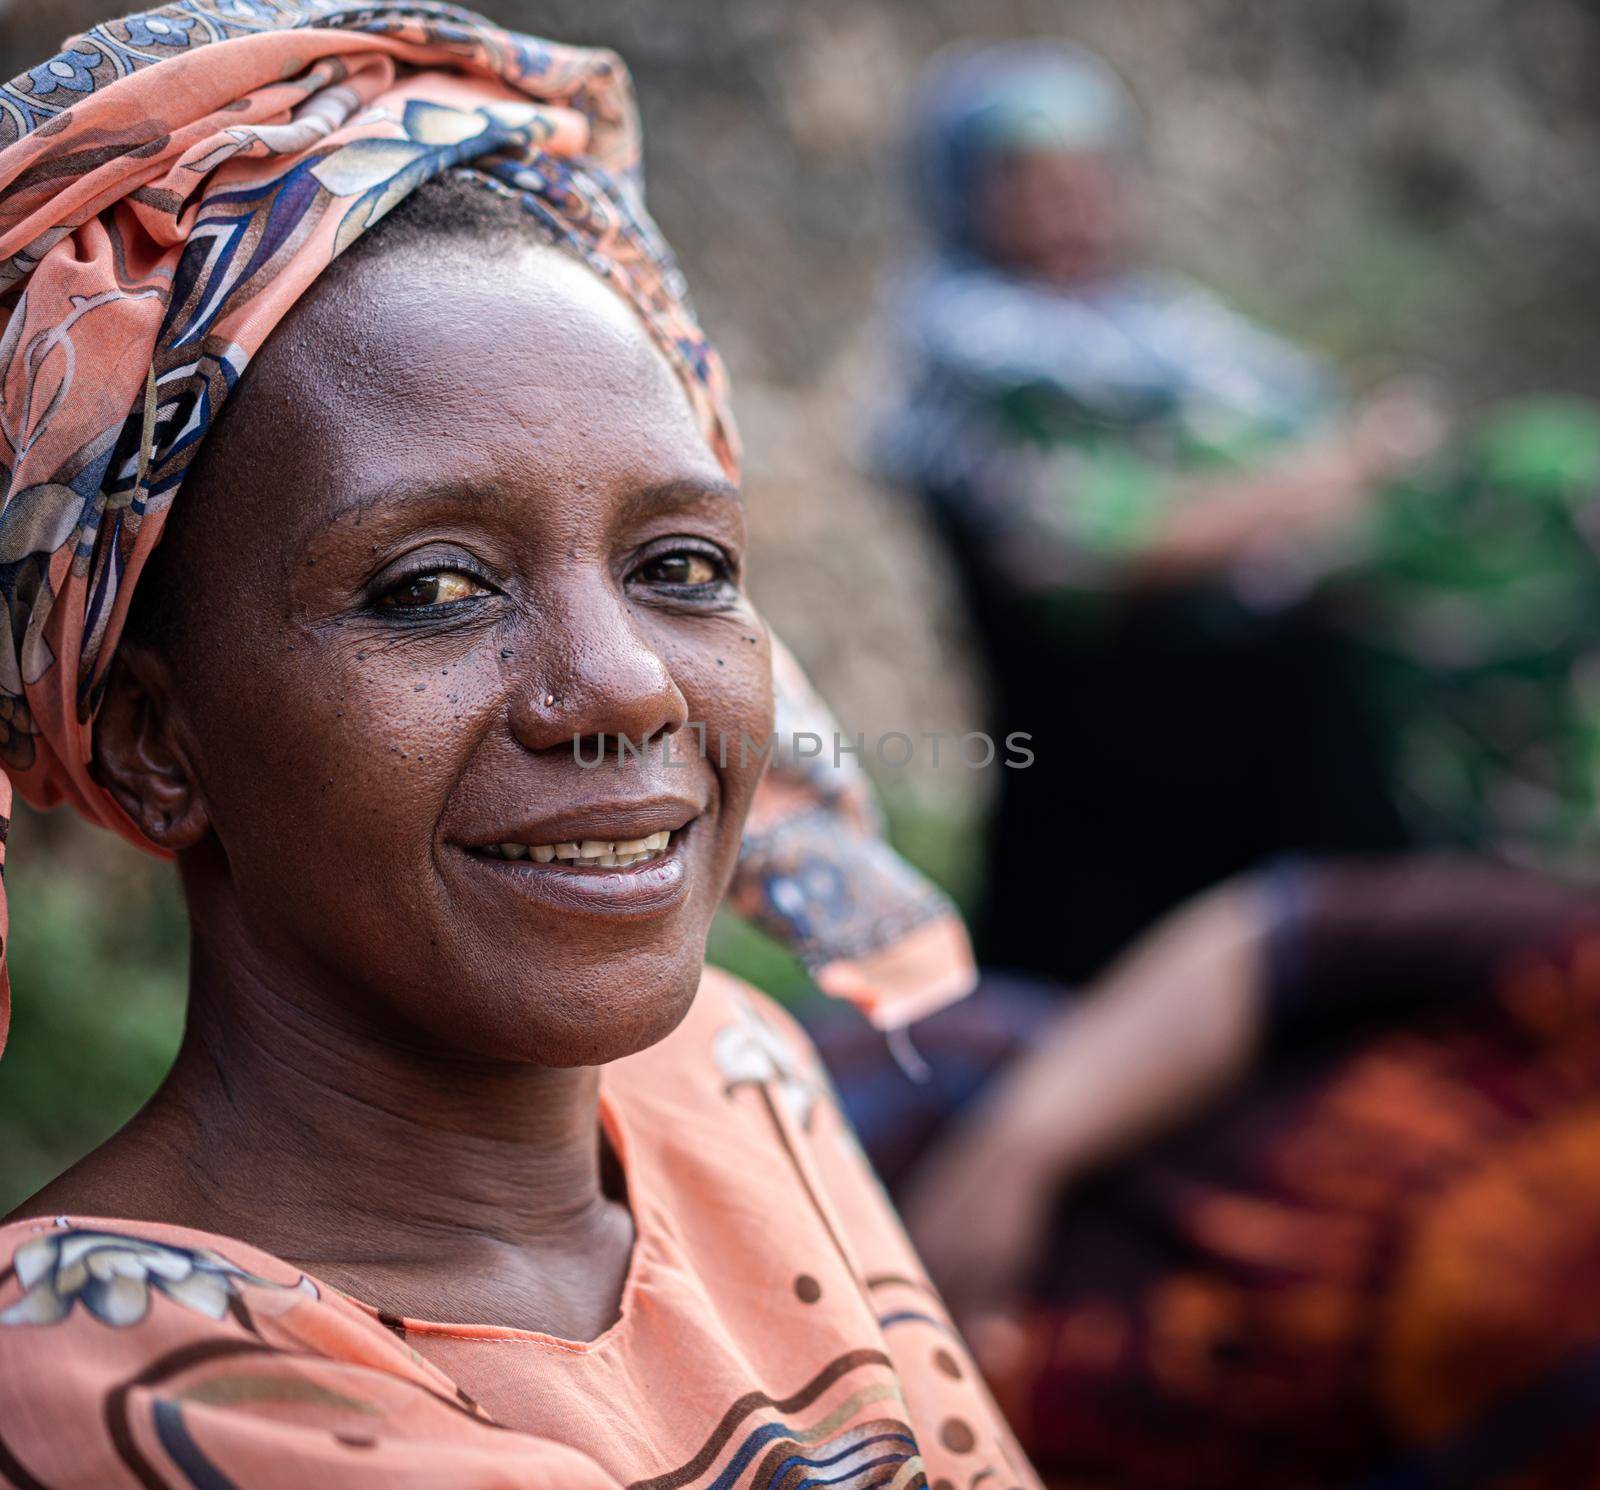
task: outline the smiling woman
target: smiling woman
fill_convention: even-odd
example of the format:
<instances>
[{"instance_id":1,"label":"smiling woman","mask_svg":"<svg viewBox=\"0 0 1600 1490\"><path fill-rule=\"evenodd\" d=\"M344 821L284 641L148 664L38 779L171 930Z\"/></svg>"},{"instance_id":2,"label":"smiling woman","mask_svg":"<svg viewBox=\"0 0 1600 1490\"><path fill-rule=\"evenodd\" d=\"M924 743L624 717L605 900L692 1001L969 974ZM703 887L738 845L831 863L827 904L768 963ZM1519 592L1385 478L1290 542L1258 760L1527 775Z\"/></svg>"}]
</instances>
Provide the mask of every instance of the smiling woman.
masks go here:
<instances>
[{"instance_id":1,"label":"smiling woman","mask_svg":"<svg viewBox=\"0 0 1600 1490\"><path fill-rule=\"evenodd\" d=\"M743 509L670 370L629 307L585 267L530 234L516 203L486 225L451 208L476 187L453 181L425 185L383 226L337 261L269 338L201 450L114 671L96 730L98 776L145 836L178 854L194 924L195 988L233 983L270 943L274 984L288 973L326 1019L347 1023L354 1006L476 1055L564 1067L601 1065L663 1039L681 1020L699 980L706 926L731 873L761 764L755 753L699 751L691 720L715 737L763 739L771 727L771 670L764 629L742 590ZM602 735L649 745L598 770L579 769ZM621 866L614 846L669 834L662 853ZM503 846L571 848L595 852L511 858ZM444 224L419 238L412 218Z\"/></svg>"},{"instance_id":2,"label":"smiling woman","mask_svg":"<svg viewBox=\"0 0 1600 1490\"><path fill-rule=\"evenodd\" d=\"M636 191L637 129L620 62L519 37L442 5L197 0L98 28L0 92L0 234L7 481L0 519L0 704L8 775L41 806L61 801L176 860L192 923L190 1010L182 1052L158 1095L122 1132L23 1206L0 1234L0 1481L26 1487L395 1485L734 1488L819 1475L832 1485L1033 1484L790 1021L703 962L707 928L731 881L746 910L776 904L824 983L892 1020L960 989L966 948L943 908L870 836L858 785L792 770L762 780L762 753L717 746L770 735L775 660L743 586L743 517L723 378ZM815 708L780 656L781 702Z\"/></svg>"}]
</instances>

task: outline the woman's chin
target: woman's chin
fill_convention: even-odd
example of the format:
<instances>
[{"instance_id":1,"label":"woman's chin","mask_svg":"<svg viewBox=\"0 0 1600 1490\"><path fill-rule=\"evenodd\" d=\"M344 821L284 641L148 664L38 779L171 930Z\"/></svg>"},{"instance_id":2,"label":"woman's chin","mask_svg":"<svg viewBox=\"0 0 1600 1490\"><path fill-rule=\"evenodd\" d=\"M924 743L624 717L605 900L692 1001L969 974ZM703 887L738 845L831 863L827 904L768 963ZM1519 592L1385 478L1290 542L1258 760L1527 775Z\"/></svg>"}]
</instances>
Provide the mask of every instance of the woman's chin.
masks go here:
<instances>
[{"instance_id":1,"label":"woman's chin","mask_svg":"<svg viewBox=\"0 0 1600 1490\"><path fill-rule=\"evenodd\" d=\"M540 1064L555 1067L603 1066L647 1049L669 1036L689 1013L699 979L686 989L663 990L646 1007L597 1008L587 1027L558 1042L551 1042L536 1058Z\"/></svg>"},{"instance_id":2,"label":"woman's chin","mask_svg":"<svg viewBox=\"0 0 1600 1490\"><path fill-rule=\"evenodd\" d=\"M586 967L569 982L556 975L541 976L536 985L517 988L509 975L497 993L478 1002L479 1017L473 1019L458 1002L447 1019L429 1018L431 1039L453 1045L471 1057L561 1068L605 1065L652 1046L668 1036L688 1013L699 985L704 960L696 953L670 968L599 964Z\"/></svg>"}]
</instances>

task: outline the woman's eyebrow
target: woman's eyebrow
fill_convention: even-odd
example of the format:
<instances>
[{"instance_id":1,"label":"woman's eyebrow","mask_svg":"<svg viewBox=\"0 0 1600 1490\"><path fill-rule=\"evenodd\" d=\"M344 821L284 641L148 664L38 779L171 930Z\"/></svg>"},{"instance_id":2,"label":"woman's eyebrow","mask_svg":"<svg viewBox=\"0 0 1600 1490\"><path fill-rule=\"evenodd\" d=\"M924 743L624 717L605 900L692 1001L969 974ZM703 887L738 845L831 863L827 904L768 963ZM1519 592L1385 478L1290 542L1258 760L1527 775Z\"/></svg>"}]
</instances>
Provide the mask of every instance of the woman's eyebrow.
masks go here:
<instances>
[{"instance_id":1,"label":"woman's eyebrow","mask_svg":"<svg viewBox=\"0 0 1600 1490\"><path fill-rule=\"evenodd\" d=\"M508 493L496 481L463 481L456 477L417 484L403 479L352 492L340 500L334 510L318 523L319 532L334 524L359 519L372 512L453 503L480 507L504 501ZM626 497L623 505L630 515L641 514L664 507L685 507L705 502L744 505L740 488L728 480L695 476L672 479L638 488Z\"/></svg>"},{"instance_id":2,"label":"woman's eyebrow","mask_svg":"<svg viewBox=\"0 0 1600 1490\"><path fill-rule=\"evenodd\" d=\"M383 484L353 490L339 499L333 511L322 518L321 528L366 516L371 512L459 503L476 507L503 499L505 493L489 482L466 481L452 477L435 481L413 482L403 478Z\"/></svg>"},{"instance_id":3,"label":"woman's eyebrow","mask_svg":"<svg viewBox=\"0 0 1600 1490\"><path fill-rule=\"evenodd\" d=\"M337 495L329 507L314 513L306 513L289 552L312 560L352 542L365 528L369 519L374 521L373 531L380 536L391 529L390 517L397 522L426 521L432 513L459 513L480 522L491 507L504 499L504 493L487 483L464 481L456 477L417 482L403 478L356 487Z\"/></svg>"},{"instance_id":4,"label":"woman's eyebrow","mask_svg":"<svg viewBox=\"0 0 1600 1490\"><path fill-rule=\"evenodd\" d=\"M645 486L634 491L626 500L625 506L629 515L644 515L663 507L687 507L704 503L727 503L739 508L744 507L741 489L734 483L725 479L694 476L674 479Z\"/></svg>"},{"instance_id":5,"label":"woman's eyebrow","mask_svg":"<svg viewBox=\"0 0 1600 1490\"><path fill-rule=\"evenodd\" d=\"M338 498L332 510L308 519L296 548L314 554L340 533L359 528L368 516L422 512L441 507L471 509L476 517L508 499L504 487L490 479L474 481L453 477L417 482L402 478L353 489ZM692 475L649 484L632 490L621 502L624 518L640 518L662 510L680 510L708 506L727 506L741 512L744 504L740 487L725 479Z\"/></svg>"}]
</instances>

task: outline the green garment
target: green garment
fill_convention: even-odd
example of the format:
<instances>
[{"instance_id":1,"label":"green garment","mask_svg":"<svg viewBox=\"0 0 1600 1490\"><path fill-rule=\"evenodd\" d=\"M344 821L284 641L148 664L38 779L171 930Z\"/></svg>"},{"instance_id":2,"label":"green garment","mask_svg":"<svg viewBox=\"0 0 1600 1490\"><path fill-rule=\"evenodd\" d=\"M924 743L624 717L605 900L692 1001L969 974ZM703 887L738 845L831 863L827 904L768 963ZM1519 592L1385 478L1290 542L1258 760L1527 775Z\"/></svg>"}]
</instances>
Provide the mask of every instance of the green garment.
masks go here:
<instances>
[{"instance_id":1,"label":"green garment","mask_svg":"<svg viewBox=\"0 0 1600 1490\"><path fill-rule=\"evenodd\" d=\"M1376 507L1361 559L1329 584L1342 622L1357 645L1389 739L1392 773L1401 800L1429 839L1494 851L1562 872L1600 865L1600 406L1577 400L1536 398L1500 407L1416 478L1392 484Z\"/></svg>"}]
</instances>

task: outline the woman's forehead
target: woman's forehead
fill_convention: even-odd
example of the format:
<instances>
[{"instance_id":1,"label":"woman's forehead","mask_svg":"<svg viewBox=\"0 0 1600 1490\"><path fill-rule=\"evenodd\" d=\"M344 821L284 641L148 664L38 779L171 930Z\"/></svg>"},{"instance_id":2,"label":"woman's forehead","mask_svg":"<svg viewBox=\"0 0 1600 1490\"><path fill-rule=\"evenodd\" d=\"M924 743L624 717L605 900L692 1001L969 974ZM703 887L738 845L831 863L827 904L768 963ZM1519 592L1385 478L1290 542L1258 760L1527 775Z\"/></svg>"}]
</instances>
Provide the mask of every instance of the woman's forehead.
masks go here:
<instances>
[{"instance_id":1,"label":"woman's forehead","mask_svg":"<svg viewBox=\"0 0 1600 1490\"><path fill-rule=\"evenodd\" d=\"M316 286L267 342L231 400L207 454L208 473L250 481L268 507L275 490L295 518L313 523L374 492L436 489L454 483L567 485L577 478L588 490L625 497L638 488L699 476L721 483L723 476L674 374L630 308L583 265L544 244L445 239L390 255L380 250L334 272L326 286Z\"/></svg>"},{"instance_id":2,"label":"woman's forehead","mask_svg":"<svg viewBox=\"0 0 1600 1490\"><path fill-rule=\"evenodd\" d=\"M445 399L455 415L491 416L531 393L582 398L613 392L644 400L663 423L689 410L670 369L634 312L591 271L554 247L509 237L501 241L446 237L401 253L370 252L311 292L261 354L281 382L304 380L310 401L356 416L379 413L389 419L410 399Z\"/></svg>"}]
</instances>

